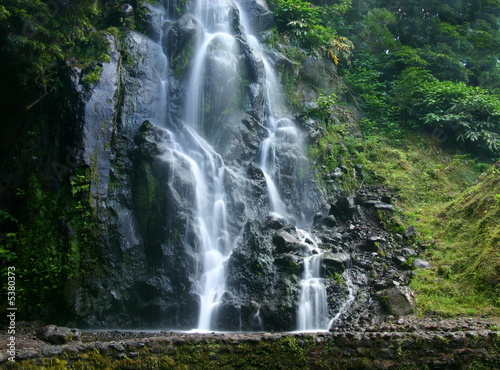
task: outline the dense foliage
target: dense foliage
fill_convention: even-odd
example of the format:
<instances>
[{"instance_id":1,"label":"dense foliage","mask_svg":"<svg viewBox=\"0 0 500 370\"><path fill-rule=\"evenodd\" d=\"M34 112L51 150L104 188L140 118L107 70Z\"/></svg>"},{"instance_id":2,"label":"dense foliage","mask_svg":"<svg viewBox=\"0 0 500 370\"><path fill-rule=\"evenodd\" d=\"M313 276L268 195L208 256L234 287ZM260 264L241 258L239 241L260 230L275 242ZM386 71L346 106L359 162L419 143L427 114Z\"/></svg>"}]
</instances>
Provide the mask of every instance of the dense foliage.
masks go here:
<instances>
[{"instance_id":1,"label":"dense foliage","mask_svg":"<svg viewBox=\"0 0 500 370\"><path fill-rule=\"evenodd\" d=\"M500 34L498 26L500 14L500 2L496 0L458 1L375 1L357 0L345 17L347 22L353 26L349 36L356 46L352 68L343 72L349 85L357 95L365 113L367 129L398 135L403 127L422 128L431 132L437 127L459 140L467 142L469 150L487 154L493 157L498 157L500 131L498 115L500 84Z\"/></svg>"},{"instance_id":2,"label":"dense foliage","mask_svg":"<svg viewBox=\"0 0 500 370\"><path fill-rule=\"evenodd\" d=\"M339 70L348 88L342 98L364 112L360 134L352 120L342 120L342 104L332 102L324 107L324 97L319 95L316 108L307 112L319 121L321 134L309 151L319 170L319 180L330 186L330 174L337 166L362 167L368 176L364 178L345 178L332 184L332 188L353 194L365 184L382 184L398 192L396 205L400 211L385 225L393 232L403 234L406 227L416 226L419 236L414 246L431 262L431 269L417 269L412 285L417 293L418 310L421 314L454 315L495 315L499 313L498 290L498 276L500 265L498 246L498 216L499 207L498 164L490 166L500 154L500 96L499 31L500 1L382 1L354 0L351 9L338 22L349 26L342 29L355 46L350 64L341 63ZM330 115L336 116L343 123L334 125Z\"/></svg>"},{"instance_id":3,"label":"dense foliage","mask_svg":"<svg viewBox=\"0 0 500 370\"><path fill-rule=\"evenodd\" d=\"M329 56L337 65L340 59L348 60L353 48L352 43L346 38L339 35L336 28L336 18L348 10L351 0L342 0L339 4L316 6L309 2L300 0L270 0L273 9L277 27L280 32L291 38L291 42L304 49L310 54L317 57L322 56Z\"/></svg>"}]
</instances>

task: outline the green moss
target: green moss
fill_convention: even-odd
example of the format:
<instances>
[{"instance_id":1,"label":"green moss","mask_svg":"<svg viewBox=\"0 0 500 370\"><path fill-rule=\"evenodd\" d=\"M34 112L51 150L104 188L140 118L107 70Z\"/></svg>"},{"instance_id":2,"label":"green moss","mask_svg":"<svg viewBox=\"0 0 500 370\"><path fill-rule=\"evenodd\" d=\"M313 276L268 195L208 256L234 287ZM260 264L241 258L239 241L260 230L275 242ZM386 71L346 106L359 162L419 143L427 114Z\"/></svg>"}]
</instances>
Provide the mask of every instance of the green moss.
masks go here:
<instances>
[{"instance_id":1,"label":"green moss","mask_svg":"<svg viewBox=\"0 0 500 370\"><path fill-rule=\"evenodd\" d=\"M500 216L500 207L493 199L500 184L497 167L493 167L479 178L476 184L468 188L452 201L437 209L436 219L430 225L438 242L427 253L427 257L433 264L433 269L429 271L421 271L412 284L419 294L418 300L424 312L440 313L444 315L463 314L498 314L500 310L500 292L499 288L500 254L498 247L500 240L500 227L498 223Z\"/></svg>"},{"instance_id":2,"label":"green moss","mask_svg":"<svg viewBox=\"0 0 500 370\"><path fill-rule=\"evenodd\" d=\"M302 102L302 101L297 88L297 76L295 75L294 68L282 68L278 74L278 78L280 82L283 87L286 98L287 103L292 110L298 111Z\"/></svg>"},{"instance_id":3,"label":"green moss","mask_svg":"<svg viewBox=\"0 0 500 370\"><path fill-rule=\"evenodd\" d=\"M171 61L171 66L173 70L173 75L177 78L181 78L184 76L194 52L195 44L195 40L191 38L174 57Z\"/></svg>"},{"instance_id":4,"label":"green moss","mask_svg":"<svg viewBox=\"0 0 500 370\"><path fill-rule=\"evenodd\" d=\"M103 67L99 66L96 66L93 71L89 73L83 78L83 82L88 85L90 85L98 82L100 78L101 74L103 70Z\"/></svg>"}]
</instances>

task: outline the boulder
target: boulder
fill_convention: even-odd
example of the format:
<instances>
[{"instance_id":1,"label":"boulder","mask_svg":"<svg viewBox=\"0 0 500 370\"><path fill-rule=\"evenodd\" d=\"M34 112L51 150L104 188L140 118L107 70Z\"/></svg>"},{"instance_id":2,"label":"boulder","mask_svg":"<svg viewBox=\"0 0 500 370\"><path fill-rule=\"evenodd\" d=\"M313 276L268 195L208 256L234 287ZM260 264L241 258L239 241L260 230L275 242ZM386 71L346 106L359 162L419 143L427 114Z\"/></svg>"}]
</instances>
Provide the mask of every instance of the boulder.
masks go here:
<instances>
[{"instance_id":1,"label":"boulder","mask_svg":"<svg viewBox=\"0 0 500 370\"><path fill-rule=\"evenodd\" d=\"M349 218L354 214L356 210L356 206L354 197L340 197L336 203L331 205L329 214L344 219Z\"/></svg>"},{"instance_id":2,"label":"boulder","mask_svg":"<svg viewBox=\"0 0 500 370\"><path fill-rule=\"evenodd\" d=\"M43 327L36 332L36 337L41 340L57 345L65 344L72 340L77 340L80 338L80 334L79 330L75 329L71 329L66 327L61 327L54 325L48 325Z\"/></svg>"},{"instance_id":3,"label":"boulder","mask_svg":"<svg viewBox=\"0 0 500 370\"><path fill-rule=\"evenodd\" d=\"M418 268L430 269L431 268L431 264L427 261L420 259L419 260L418 258L413 261L413 265Z\"/></svg>"},{"instance_id":4,"label":"boulder","mask_svg":"<svg viewBox=\"0 0 500 370\"><path fill-rule=\"evenodd\" d=\"M405 286L396 286L389 289L377 293L379 297L382 301L386 308L392 315L399 316L403 316L412 313L415 306L413 299L414 293L409 287Z\"/></svg>"},{"instance_id":5,"label":"boulder","mask_svg":"<svg viewBox=\"0 0 500 370\"><path fill-rule=\"evenodd\" d=\"M174 70L178 75L184 72L193 53L197 42L200 38L202 33L202 25L192 16L187 13L172 25L163 39L163 47L168 56Z\"/></svg>"},{"instance_id":6,"label":"boulder","mask_svg":"<svg viewBox=\"0 0 500 370\"><path fill-rule=\"evenodd\" d=\"M293 251L300 251L300 244L298 239L286 231L284 230L280 230L274 235L272 240L274 245L276 246L276 253L285 253Z\"/></svg>"},{"instance_id":7,"label":"boulder","mask_svg":"<svg viewBox=\"0 0 500 370\"><path fill-rule=\"evenodd\" d=\"M142 1L140 5L141 7L145 8L144 16L147 21L148 29L148 36L153 40L157 42L160 40L163 26L162 22L166 14L166 10L162 5L149 3L148 1Z\"/></svg>"},{"instance_id":8,"label":"boulder","mask_svg":"<svg viewBox=\"0 0 500 370\"><path fill-rule=\"evenodd\" d=\"M346 268L350 267L352 263L350 255L347 253L332 253L326 252L323 256L322 260L322 264L326 275L333 272L342 273Z\"/></svg>"},{"instance_id":9,"label":"boulder","mask_svg":"<svg viewBox=\"0 0 500 370\"><path fill-rule=\"evenodd\" d=\"M366 240L363 246L363 250L374 252L378 252L380 247L380 244L386 242L386 239L380 236L371 236L366 239Z\"/></svg>"}]
</instances>

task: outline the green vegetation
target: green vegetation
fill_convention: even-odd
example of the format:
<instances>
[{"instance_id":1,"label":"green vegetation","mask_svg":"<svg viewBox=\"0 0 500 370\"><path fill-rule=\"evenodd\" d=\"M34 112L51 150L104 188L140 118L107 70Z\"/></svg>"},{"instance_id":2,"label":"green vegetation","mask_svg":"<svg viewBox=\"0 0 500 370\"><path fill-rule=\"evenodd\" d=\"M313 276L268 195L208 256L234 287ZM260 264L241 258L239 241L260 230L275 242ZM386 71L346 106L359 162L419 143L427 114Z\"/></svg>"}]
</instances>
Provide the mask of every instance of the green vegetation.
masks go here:
<instances>
[{"instance_id":1,"label":"green vegetation","mask_svg":"<svg viewBox=\"0 0 500 370\"><path fill-rule=\"evenodd\" d=\"M499 121L500 56L499 29L500 3L495 0L479 0L472 3L458 0L452 7L446 2L396 1L388 8L386 2L358 0L345 16L351 27L348 36L355 44L352 67L342 72L358 103L366 114L365 125L370 132L383 131L387 134L399 135L402 129L423 129L430 133L437 129L440 135L453 138L466 145L468 150L476 154L484 154L494 158L498 157L500 132Z\"/></svg>"},{"instance_id":2,"label":"green vegetation","mask_svg":"<svg viewBox=\"0 0 500 370\"><path fill-rule=\"evenodd\" d=\"M72 294L70 287L80 285L83 275L98 271L98 240L101 232L90 197L90 185L95 169L75 168L73 148L63 154L65 143L55 143L57 137L63 137L71 125L66 120L74 117L73 94L69 79L70 69L76 67L84 72L83 82L90 85L97 82L103 69L102 64L110 61L109 48L110 34L118 40L127 29L141 27L142 11L135 0L131 3L137 10L132 18L118 19L114 15L121 14L122 1L77 0L71 1L5 0L0 5L0 57L2 84L0 88L0 115L3 121L0 127L0 154L8 153L10 157L2 163L4 175L13 167L18 174L16 182L20 188L15 192L15 205L0 212L0 258L3 268L8 265L16 266L18 295L16 302L24 318L41 318L57 321L66 320L67 308L62 303L66 294ZM54 155L60 155L64 165L54 160ZM15 143L14 151L7 151Z\"/></svg>"},{"instance_id":3,"label":"green vegetation","mask_svg":"<svg viewBox=\"0 0 500 370\"><path fill-rule=\"evenodd\" d=\"M95 254L99 228L94 218L89 196L89 170L74 175L69 186L57 193L47 189L48 184L35 175L30 177L28 187L25 193L23 217L19 222L18 231L7 234L1 256L3 260L16 266L18 295L17 303L26 316L41 314L45 317L52 317L60 319L66 308L59 305L46 305L45 302L63 300L66 287L69 281L80 278L84 272L97 271L97 258Z\"/></svg>"},{"instance_id":4,"label":"green vegetation","mask_svg":"<svg viewBox=\"0 0 500 370\"><path fill-rule=\"evenodd\" d=\"M347 94L339 99L354 105L364 113L359 130L340 113L343 105L334 103L306 113L318 120L321 135L315 144L309 147L309 152L319 171L319 178L329 187L328 174L341 164L353 169L360 163L369 176L363 180L351 173L334 183L334 190L355 193L361 185L379 183L397 192L399 211L388 227L399 233L406 227L416 225L419 232L419 241L424 257L432 263L431 270L419 270L412 284L418 295L419 312L423 314L456 315L487 315L500 313L498 282L500 267L498 247L499 192L498 169L491 167L500 154L500 63L499 30L500 2L496 0L457 1L451 6L448 2L394 1L389 8L384 1L357 0L340 18L347 27L340 29L355 45L350 65L341 62L339 71L348 87ZM333 115L342 124L334 124Z\"/></svg>"},{"instance_id":5,"label":"green vegetation","mask_svg":"<svg viewBox=\"0 0 500 370\"><path fill-rule=\"evenodd\" d=\"M317 57L324 56L331 57L335 64L338 64L340 59L348 60L351 54L353 46L350 40L344 37L338 35L337 29L335 29L335 19L348 11L351 0L342 0L339 4L332 6L318 6L306 1L296 0L271 0L270 2L275 18L278 30L280 32L295 45L301 47L309 54Z\"/></svg>"},{"instance_id":6,"label":"green vegetation","mask_svg":"<svg viewBox=\"0 0 500 370\"><path fill-rule=\"evenodd\" d=\"M277 22L268 43L279 47L298 66L308 56L331 59L338 67L337 72L346 84L334 94L319 94L316 107L302 113L316 121L319 137L309 148L309 154L318 169L318 180L333 191L353 194L366 184L382 184L398 194L396 214L385 227L400 234L409 226L416 225L419 233L417 244L432 265L431 270L419 270L413 283L421 313L445 315L499 314L499 262L500 170L492 164L500 157L500 0L447 1L395 0L390 2L379 0L269 0ZM146 30L146 13L139 1L129 1L135 11L124 13L122 1L84 0L67 1L5 0L0 3L0 74L4 82L0 87L0 115L4 120L0 129L0 154L5 153L15 138L30 138L30 144L21 155L33 157L33 163L12 158L12 168L26 166L25 185L14 197L22 206L15 210L0 210L0 221L3 233L0 254L3 265L14 262L19 269L19 290L25 314L40 313L44 302L61 300L68 281L81 278L83 269L98 270L97 243L100 232L89 193L95 169L67 168L56 190L42 175L42 165L52 162L46 147L54 143L44 137L63 130L61 121L39 118L55 107L69 107L67 93L70 67L77 67L84 72L83 82L90 86L99 80L103 63L109 62L109 34L118 41L126 30ZM137 186L139 207L150 210L159 187L152 177L152 168L146 164L138 171L144 175ZM295 69L284 67L279 76L294 107L299 107ZM187 45L176 61L174 73L179 78L186 70L193 45ZM348 169L341 178L331 182L328 175L341 165ZM240 105L244 94L240 88L225 113ZM155 230L156 220L148 218L139 226L144 230ZM355 105L363 116L359 126L348 104ZM187 1L177 1L179 14L185 11ZM59 314L43 312L48 318ZM240 85L246 87L244 75Z\"/></svg>"},{"instance_id":7,"label":"green vegetation","mask_svg":"<svg viewBox=\"0 0 500 370\"><path fill-rule=\"evenodd\" d=\"M464 314L491 313L499 314L500 308L500 251L498 247L500 243L500 203L497 198L500 187L500 164L498 163L481 175L477 182L445 205L435 214L431 225L435 231L437 239L443 241L426 253L435 266L432 270L420 273L414 281L415 288L421 291L419 302L423 311L453 314L462 310Z\"/></svg>"},{"instance_id":8,"label":"green vegetation","mask_svg":"<svg viewBox=\"0 0 500 370\"><path fill-rule=\"evenodd\" d=\"M474 149L487 151L491 156L496 156L500 150L500 99L490 94L484 89L450 81L440 81L432 76L428 71L416 69L406 69L402 75L396 87L400 109L407 118L405 123L421 126L429 126L435 130L439 129L446 133L467 144Z\"/></svg>"},{"instance_id":9,"label":"green vegetation","mask_svg":"<svg viewBox=\"0 0 500 370\"><path fill-rule=\"evenodd\" d=\"M2 67L1 75L10 83L3 84L0 90L0 96L8 98L11 93L6 87L22 84L25 88L26 100L30 100L30 108L44 98L61 90L64 84L62 75L68 66L76 65L80 67L94 67L98 64L109 60L107 53L108 43L102 31L111 26L124 31L131 29L145 30L146 24L144 14L145 10L138 1L130 1L135 11L130 15L123 14L123 2L116 0L109 1L97 0L58 1L49 2L38 0L4 0L0 6L0 63ZM95 82L98 74L95 68L87 83Z\"/></svg>"},{"instance_id":10,"label":"green vegetation","mask_svg":"<svg viewBox=\"0 0 500 370\"><path fill-rule=\"evenodd\" d=\"M351 92L347 99L363 110L364 116L360 127L365 139L349 136L342 139L342 126L328 128L311 152L328 171L339 165L337 158L341 154L349 167L359 162L373 174L367 182L379 182L396 191L399 197L399 209L404 210L398 221L405 226L416 225L420 233L420 243L425 246L424 256L432 262L432 269L419 271L413 283L421 313L448 315L499 314L498 276L500 272L498 226L498 170L483 162L492 163L500 154L500 98L499 29L500 1L479 0L472 3L457 0L452 7L445 2L395 1L387 8L385 2L357 0L344 17L352 27L347 35L355 44L351 67L340 70ZM341 184L344 190L353 193L359 184L358 180ZM475 182L481 172L489 168L486 172Z\"/></svg>"},{"instance_id":11,"label":"green vegetation","mask_svg":"<svg viewBox=\"0 0 500 370\"><path fill-rule=\"evenodd\" d=\"M500 214L499 171L488 164L480 162L469 154L457 153L444 149L429 135L416 136L406 130L397 142L377 134L369 134L362 138L351 134L349 124L324 125L323 134L315 144L309 147L310 155L317 165L319 179L326 187L331 186L348 194L353 194L365 185L381 184L397 193L396 213L383 223L387 230L401 234L410 226L417 226L418 234L415 246L421 250L424 258L431 262L432 268L418 270L412 284L417 293L418 310L421 314L456 315L498 315L500 311L498 280L500 268L500 257L498 247L500 238L498 221ZM333 169L342 164L351 170L341 179L336 180L333 185L326 181ZM362 164L366 177L362 179L356 175L356 164ZM490 169L480 176L485 167ZM339 157L343 158L343 162L339 164Z\"/></svg>"}]
</instances>

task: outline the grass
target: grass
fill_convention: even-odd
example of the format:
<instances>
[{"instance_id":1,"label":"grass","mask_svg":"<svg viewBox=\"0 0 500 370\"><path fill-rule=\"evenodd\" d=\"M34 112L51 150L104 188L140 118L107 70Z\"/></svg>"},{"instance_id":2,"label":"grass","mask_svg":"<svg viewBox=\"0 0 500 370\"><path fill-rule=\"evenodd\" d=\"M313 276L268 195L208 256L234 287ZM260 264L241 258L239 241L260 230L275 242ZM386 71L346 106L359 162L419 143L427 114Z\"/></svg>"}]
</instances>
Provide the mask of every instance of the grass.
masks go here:
<instances>
[{"instance_id":1,"label":"grass","mask_svg":"<svg viewBox=\"0 0 500 370\"><path fill-rule=\"evenodd\" d=\"M418 269L411 285L417 294L417 306L419 314L445 316L477 316L500 315L500 169L489 163L484 163L474 157L458 152L456 148L446 149L438 146L430 137L407 132L396 140L378 135L367 136L363 139L349 134L344 127L326 127L326 131L315 146L309 149L310 155L321 167L319 172L330 171L338 164L336 159L341 154L351 167L358 162L372 175L365 183L381 183L397 193L397 223L405 227L416 226L419 233L418 242L422 257L432 263L431 269ZM344 183L344 190L352 194L360 186L359 181L351 184Z\"/></svg>"},{"instance_id":2,"label":"grass","mask_svg":"<svg viewBox=\"0 0 500 370\"><path fill-rule=\"evenodd\" d=\"M403 219L407 225L414 224L420 232L420 241L427 246L423 252L423 257L431 262L432 266L431 270L418 270L411 287L417 292L417 304L421 314L429 314L445 316L470 315L498 315L500 311L500 291L498 287L500 267L499 251L500 239L500 202L494 202L496 192L500 189L499 171L492 167L480 176L481 171L488 166L467 155L456 153L452 154L434 146L429 138L407 138L399 147L385 145L376 150L377 159L370 166L376 176L380 178L384 184L397 191L399 207L405 211Z\"/></svg>"}]
</instances>

